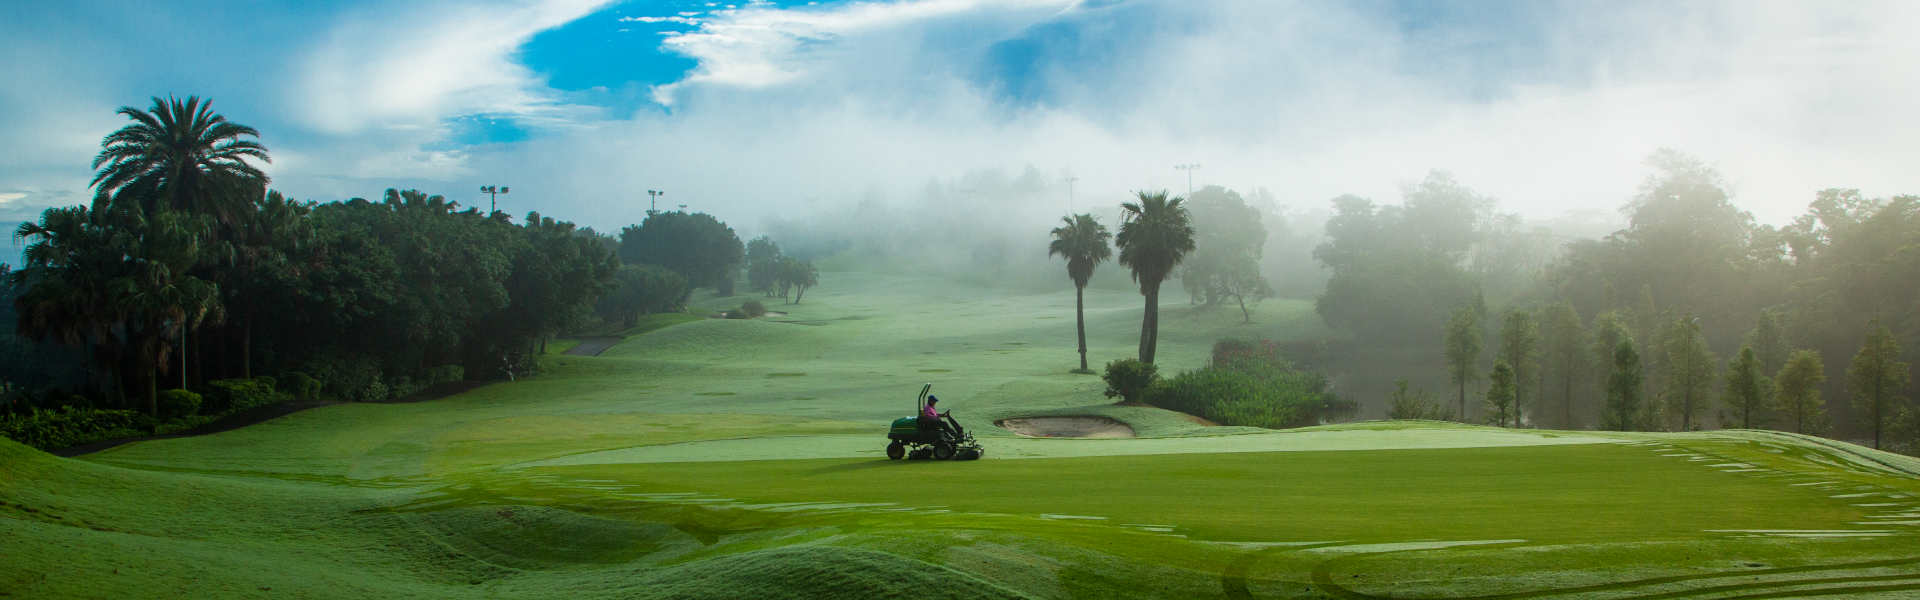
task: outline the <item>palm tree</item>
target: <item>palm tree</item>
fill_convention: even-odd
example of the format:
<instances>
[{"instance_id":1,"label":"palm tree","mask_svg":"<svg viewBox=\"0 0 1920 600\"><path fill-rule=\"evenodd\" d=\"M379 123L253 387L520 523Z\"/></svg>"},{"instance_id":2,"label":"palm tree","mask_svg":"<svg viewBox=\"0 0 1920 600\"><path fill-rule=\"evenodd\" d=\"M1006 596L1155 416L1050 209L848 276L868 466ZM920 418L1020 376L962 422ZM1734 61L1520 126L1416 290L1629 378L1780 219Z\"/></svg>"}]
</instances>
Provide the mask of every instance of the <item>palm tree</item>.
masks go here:
<instances>
[{"instance_id":1,"label":"palm tree","mask_svg":"<svg viewBox=\"0 0 1920 600\"><path fill-rule=\"evenodd\" d=\"M237 219L249 199L245 193L268 184L269 178L245 159L252 158L271 163L266 148L255 141L238 139L244 136L259 137L256 129L231 122L211 111L210 104L193 95L183 100L171 96L164 100L154 96L152 109L144 111L128 106L117 111L135 122L107 136L91 166L98 171L90 186L97 188L99 201L136 205L148 216L162 209L214 215L223 225Z\"/></svg>"},{"instance_id":2,"label":"palm tree","mask_svg":"<svg viewBox=\"0 0 1920 600\"><path fill-rule=\"evenodd\" d=\"M83 354L90 375L94 364L117 365L120 346L114 334L115 319L111 308L114 279L121 270L128 236L111 221L109 211L95 211L83 206L46 209L39 222L23 222L14 233L15 239L32 240L23 250L23 267L11 272L6 283L25 290L15 298L16 332L22 337L36 341L51 339L62 344L87 347L90 351Z\"/></svg>"},{"instance_id":3,"label":"palm tree","mask_svg":"<svg viewBox=\"0 0 1920 600\"><path fill-rule=\"evenodd\" d=\"M1065 226L1051 230L1055 239L1048 244L1049 256L1059 255L1066 258L1068 274L1076 286L1076 320L1081 371L1088 371L1086 337L1084 324L1083 293L1098 264L1110 258L1112 254L1111 245L1112 234L1089 213L1062 217Z\"/></svg>"},{"instance_id":4,"label":"palm tree","mask_svg":"<svg viewBox=\"0 0 1920 600\"><path fill-rule=\"evenodd\" d=\"M112 303L113 310L120 318L131 352L146 372L148 412L157 418L157 388L159 376L168 363L168 355L175 345L174 340L187 330L196 329L205 317L219 310L219 290L214 284L187 273L200 261L202 243L212 225L210 217L196 217L177 212L163 212L135 225L140 228L134 242L127 245L126 260L122 275L109 282L117 294Z\"/></svg>"},{"instance_id":5,"label":"palm tree","mask_svg":"<svg viewBox=\"0 0 1920 600\"><path fill-rule=\"evenodd\" d=\"M1158 298L1161 285L1186 254L1195 250L1194 233L1188 212L1182 205L1182 197L1169 199L1165 190L1156 193L1136 192L1138 202L1123 203L1120 230L1115 240L1120 249L1119 263L1132 269L1132 276L1139 284L1146 302L1139 348L1139 361L1152 364L1157 344Z\"/></svg>"}]
</instances>

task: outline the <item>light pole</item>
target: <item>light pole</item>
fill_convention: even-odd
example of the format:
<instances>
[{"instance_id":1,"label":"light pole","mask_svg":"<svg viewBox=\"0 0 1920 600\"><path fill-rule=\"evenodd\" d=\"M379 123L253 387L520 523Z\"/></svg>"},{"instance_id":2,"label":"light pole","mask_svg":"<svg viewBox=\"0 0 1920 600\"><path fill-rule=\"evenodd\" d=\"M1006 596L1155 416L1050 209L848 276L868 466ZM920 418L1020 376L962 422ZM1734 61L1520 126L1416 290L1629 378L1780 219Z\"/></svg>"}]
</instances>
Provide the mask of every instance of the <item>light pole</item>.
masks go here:
<instances>
[{"instance_id":1,"label":"light pole","mask_svg":"<svg viewBox=\"0 0 1920 600\"><path fill-rule=\"evenodd\" d=\"M650 197L650 207L648 213L649 217L657 213L657 198L665 194L665 191L648 190L647 192Z\"/></svg>"},{"instance_id":2,"label":"light pole","mask_svg":"<svg viewBox=\"0 0 1920 600\"><path fill-rule=\"evenodd\" d=\"M1189 189L1188 196L1191 196L1193 184L1192 179L1192 171L1201 167L1201 164L1188 164L1186 165L1177 165L1173 168L1186 172L1189 180Z\"/></svg>"},{"instance_id":3,"label":"light pole","mask_svg":"<svg viewBox=\"0 0 1920 600\"><path fill-rule=\"evenodd\" d=\"M1069 185L1069 191L1070 209L1069 214L1072 213L1074 205L1074 183L1080 178L1074 177L1068 177L1064 179Z\"/></svg>"},{"instance_id":4,"label":"light pole","mask_svg":"<svg viewBox=\"0 0 1920 600\"><path fill-rule=\"evenodd\" d=\"M483 193L488 193L490 196L490 214L497 211L497 194L509 194L509 188L504 186L490 186L482 186L479 190Z\"/></svg>"}]
</instances>

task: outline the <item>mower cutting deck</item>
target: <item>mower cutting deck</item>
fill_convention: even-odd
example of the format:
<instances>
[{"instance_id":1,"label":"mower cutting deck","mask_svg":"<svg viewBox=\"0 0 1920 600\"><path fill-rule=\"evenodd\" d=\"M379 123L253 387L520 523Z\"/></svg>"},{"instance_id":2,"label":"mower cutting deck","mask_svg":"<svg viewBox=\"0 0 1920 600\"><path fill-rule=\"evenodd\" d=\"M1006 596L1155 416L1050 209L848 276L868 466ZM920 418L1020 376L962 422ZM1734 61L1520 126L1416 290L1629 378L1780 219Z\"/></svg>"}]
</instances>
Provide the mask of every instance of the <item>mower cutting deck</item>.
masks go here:
<instances>
[{"instance_id":1,"label":"mower cutting deck","mask_svg":"<svg viewBox=\"0 0 1920 600\"><path fill-rule=\"evenodd\" d=\"M898 460L904 458L946 460L950 459L973 460L983 457L984 450L977 442L951 415L950 411L941 413L938 421L918 416L906 417L893 421L888 437L892 441L887 447L887 454L890 459ZM917 401L916 413L925 406L930 393L931 382L923 386Z\"/></svg>"}]
</instances>

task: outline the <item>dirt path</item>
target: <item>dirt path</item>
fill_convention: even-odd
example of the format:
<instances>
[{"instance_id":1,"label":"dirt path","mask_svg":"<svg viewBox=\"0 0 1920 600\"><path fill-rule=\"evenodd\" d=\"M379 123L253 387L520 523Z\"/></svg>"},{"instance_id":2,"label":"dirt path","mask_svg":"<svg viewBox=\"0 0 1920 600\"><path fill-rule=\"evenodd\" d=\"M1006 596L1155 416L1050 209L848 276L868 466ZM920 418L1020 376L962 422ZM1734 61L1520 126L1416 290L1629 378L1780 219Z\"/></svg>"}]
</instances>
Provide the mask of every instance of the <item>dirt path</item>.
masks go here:
<instances>
[{"instance_id":1,"label":"dirt path","mask_svg":"<svg viewBox=\"0 0 1920 600\"><path fill-rule=\"evenodd\" d=\"M614 337L584 337L579 344L563 352L562 355L585 356L597 356L609 348L621 342L624 338Z\"/></svg>"},{"instance_id":2,"label":"dirt path","mask_svg":"<svg viewBox=\"0 0 1920 600\"><path fill-rule=\"evenodd\" d=\"M184 431L164 435L106 440L50 451L52 455L70 458L92 453L133 442L190 437L218 433L232 430L314 408L344 403L336 400L310 400L306 401L291 401L251 409ZM420 402L440 399L482 387L494 382L489 381L438 383L407 396L373 403L395 404Z\"/></svg>"}]
</instances>

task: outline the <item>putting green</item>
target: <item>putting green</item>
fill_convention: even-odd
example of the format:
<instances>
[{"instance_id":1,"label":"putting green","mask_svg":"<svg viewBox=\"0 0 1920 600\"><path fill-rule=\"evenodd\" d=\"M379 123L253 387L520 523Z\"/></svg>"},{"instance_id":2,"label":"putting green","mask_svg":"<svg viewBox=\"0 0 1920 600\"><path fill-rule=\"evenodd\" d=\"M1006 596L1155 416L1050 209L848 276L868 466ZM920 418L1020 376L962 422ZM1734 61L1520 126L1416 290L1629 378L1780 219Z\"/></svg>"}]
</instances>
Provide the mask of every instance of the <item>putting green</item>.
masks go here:
<instances>
[{"instance_id":1,"label":"putting green","mask_svg":"<svg viewBox=\"0 0 1920 600\"><path fill-rule=\"evenodd\" d=\"M1920 589L1920 461L1822 440L1764 432L1673 434L1519 431L1428 422L1367 422L1282 431L1210 426L1156 408L1112 406L1097 377L1074 373L1073 292L1025 294L925 279L833 272L786 314L753 321L653 317L600 356L547 356L545 374L420 404L330 406L211 436L134 443L69 461L0 442L0 596L35 598L307 597L678 598L950 597L1757 598L1796 594L1904 598ZM1307 301L1269 300L1243 325L1238 310L1164 306L1160 356L1169 371L1200 366L1212 341L1228 336L1298 339L1326 336ZM880 456L887 422L913 412L913 395L926 381L988 450L986 461L889 461ZM1089 352L1094 363L1130 355L1139 330L1137 293L1088 289ZM1026 439L991 425L1000 418L1092 415L1125 422L1140 438ZM740 296L697 299L708 310L738 306Z\"/></svg>"}]
</instances>

